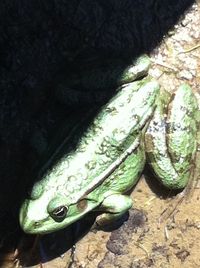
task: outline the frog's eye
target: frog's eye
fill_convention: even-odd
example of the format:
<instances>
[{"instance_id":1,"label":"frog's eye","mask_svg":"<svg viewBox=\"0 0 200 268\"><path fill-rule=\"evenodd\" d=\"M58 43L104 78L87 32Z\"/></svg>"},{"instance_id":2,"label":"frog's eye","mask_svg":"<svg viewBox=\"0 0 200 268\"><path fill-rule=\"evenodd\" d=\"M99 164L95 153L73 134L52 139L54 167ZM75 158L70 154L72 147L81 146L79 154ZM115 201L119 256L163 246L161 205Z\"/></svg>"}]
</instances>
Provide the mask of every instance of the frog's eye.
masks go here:
<instances>
[{"instance_id":1,"label":"frog's eye","mask_svg":"<svg viewBox=\"0 0 200 268\"><path fill-rule=\"evenodd\" d=\"M60 222L61 221L63 221L65 219L68 209L66 206L59 206L50 213L53 219Z\"/></svg>"}]
</instances>

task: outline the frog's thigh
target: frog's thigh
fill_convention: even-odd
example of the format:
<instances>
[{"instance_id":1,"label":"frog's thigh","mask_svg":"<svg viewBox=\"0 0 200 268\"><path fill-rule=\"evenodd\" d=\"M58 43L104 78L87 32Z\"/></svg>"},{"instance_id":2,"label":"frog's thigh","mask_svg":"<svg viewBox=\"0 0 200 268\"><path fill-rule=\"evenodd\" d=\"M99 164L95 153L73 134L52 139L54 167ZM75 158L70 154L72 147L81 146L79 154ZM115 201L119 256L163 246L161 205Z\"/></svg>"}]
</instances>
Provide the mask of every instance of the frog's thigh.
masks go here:
<instances>
[{"instance_id":1,"label":"frog's thigh","mask_svg":"<svg viewBox=\"0 0 200 268\"><path fill-rule=\"evenodd\" d=\"M96 218L96 223L99 225L105 225L121 217L125 212L131 208L133 203L131 198L128 196L120 194L114 194L105 198L99 210L105 211L107 211Z\"/></svg>"}]
</instances>

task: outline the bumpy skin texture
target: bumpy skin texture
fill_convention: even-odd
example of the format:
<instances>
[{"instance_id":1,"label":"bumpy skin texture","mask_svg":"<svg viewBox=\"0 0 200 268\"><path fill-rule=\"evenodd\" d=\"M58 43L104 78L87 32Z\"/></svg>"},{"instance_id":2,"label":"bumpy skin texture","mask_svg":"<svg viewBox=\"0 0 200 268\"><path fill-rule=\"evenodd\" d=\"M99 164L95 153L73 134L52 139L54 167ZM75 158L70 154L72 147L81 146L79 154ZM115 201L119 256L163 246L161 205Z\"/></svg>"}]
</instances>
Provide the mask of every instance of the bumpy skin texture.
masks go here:
<instances>
[{"instance_id":1,"label":"bumpy skin texture","mask_svg":"<svg viewBox=\"0 0 200 268\"><path fill-rule=\"evenodd\" d=\"M120 216L131 207L132 203L131 199L124 195L137 181L144 167L146 150L150 165L163 184L171 189L181 189L187 184L190 175L191 163L194 158L196 150L196 142L197 124L195 116L198 107L196 99L190 87L186 85L181 86L172 100L168 105L169 97L166 93L159 94L159 86L157 82L148 77L141 80L127 84L121 87L116 95L99 113L83 135L74 149L65 155L43 176L42 180L34 185L30 198L24 202L20 212L20 223L25 232L32 233L46 233L55 231L65 227L84 216L88 212L94 210L104 212L96 221L101 224L105 223ZM141 68L135 68L140 76L142 66L145 70L146 66L141 59L136 64L141 64ZM135 69L132 67L127 71L129 80L130 71ZM122 77L123 81L126 74ZM136 77L133 71L134 78Z\"/></svg>"},{"instance_id":2,"label":"bumpy skin texture","mask_svg":"<svg viewBox=\"0 0 200 268\"><path fill-rule=\"evenodd\" d=\"M140 144L141 131L151 115L155 107L155 102L159 89L157 82L148 78L141 81L131 83L124 86L116 96L102 110L87 131L82 137L75 151L69 154L59 161L55 167L39 182L34 187L32 191L32 200L27 200L21 209L20 220L24 230L33 233L45 233L60 229L68 225L77 220L89 211L97 207L109 196L115 194L122 194L133 186L137 181L145 163L144 150ZM51 216L55 209L64 206L68 208L67 216L61 220ZM124 204L126 211L130 206L130 202ZM137 103L134 102L137 98Z\"/></svg>"},{"instance_id":3,"label":"bumpy skin texture","mask_svg":"<svg viewBox=\"0 0 200 268\"><path fill-rule=\"evenodd\" d=\"M157 100L157 107L145 134L145 149L147 153L148 162L156 175L167 188L174 189L179 189L184 188L189 180L192 167L194 167L193 163L197 148L197 123L195 115L198 109L197 101L191 89L188 85L183 85L178 88L175 96L168 105L169 97L166 93L163 97Z\"/></svg>"},{"instance_id":4,"label":"bumpy skin texture","mask_svg":"<svg viewBox=\"0 0 200 268\"><path fill-rule=\"evenodd\" d=\"M193 137L196 137L197 129L197 125L196 120L195 113L198 109L198 105L197 100L194 95L191 89L188 85L185 84L179 87L173 100L173 104L170 110L170 105L169 105L167 122L169 123L167 134L167 138L168 150L172 160L174 167L178 174L185 174L185 172L187 177L190 170L191 162L194 158L196 152L197 144L197 140Z\"/></svg>"},{"instance_id":5,"label":"bumpy skin texture","mask_svg":"<svg viewBox=\"0 0 200 268\"><path fill-rule=\"evenodd\" d=\"M129 50L134 57L143 50L148 51L158 43L187 8L195 0L133 0L124 1L114 0L87 0L37 1L18 0L14 1L0 1L1 20L0 27L1 31L0 40L0 77L1 100L0 111L1 116L0 125L0 140L1 144L0 159L1 166L0 173L2 187L0 191L0 231L3 236L7 233L15 233L17 223L16 216L20 203L24 196L28 184L34 181L34 175L31 168L39 160L35 147L30 148L29 139L34 132L41 131L44 136L46 145L50 142L55 129L57 129L57 118L64 120L69 117L66 106L61 109L60 104L55 101L52 109L52 103L55 99L51 94L56 84L55 78L62 70L66 74L73 64L77 66L84 66L84 59L99 62L99 55L105 52L109 58L112 53L115 57L120 57ZM68 96L70 105L74 107L80 101L74 102L73 95L71 90ZM94 104L94 99L87 98L86 103ZM86 93L81 91L81 102ZM40 147L44 153L46 147L40 144ZM104 97L107 93L107 88L104 88ZM67 71L62 68L67 65Z\"/></svg>"},{"instance_id":6,"label":"bumpy skin texture","mask_svg":"<svg viewBox=\"0 0 200 268\"><path fill-rule=\"evenodd\" d=\"M180 189L185 187L190 177L191 168L194 166L193 162L197 148L196 133L197 135L197 124L195 116L198 109L197 101L190 87L185 84L179 87L173 100L169 104L165 101L169 98L165 93L165 100L161 98L158 101L154 115L145 134L145 149L147 153L148 162L157 176L166 187L173 189Z\"/></svg>"}]
</instances>

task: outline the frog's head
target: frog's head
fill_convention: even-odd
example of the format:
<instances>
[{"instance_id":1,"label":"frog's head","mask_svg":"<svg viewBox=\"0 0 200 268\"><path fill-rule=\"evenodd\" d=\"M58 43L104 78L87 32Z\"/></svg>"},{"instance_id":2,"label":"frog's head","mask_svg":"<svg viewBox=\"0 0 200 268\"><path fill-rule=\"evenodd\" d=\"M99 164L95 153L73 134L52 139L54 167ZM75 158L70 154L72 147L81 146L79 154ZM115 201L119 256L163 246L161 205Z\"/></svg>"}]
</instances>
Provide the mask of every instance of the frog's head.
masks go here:
<instances>
[{"instance_id":1,"label":"frog's head","mask_svg":"<svg viewBox=\"0 0 200 268\"><path fill-rule=\"evenodd\" d=\"M80 198L76 200L73 200L65 195L58 192L56 188L52 188L47 190L42 190L42 185L35 185L34 189L32 192L30 199L26 199L23 204L20 210L20 216L19 218L20 224L24 232L32 234L44 234L53 232L61 229L66 227L76 221L82 217L88 212L95 208L98 204L95 200L87 199L87 197Z\"/></svg>"}]
</instances>

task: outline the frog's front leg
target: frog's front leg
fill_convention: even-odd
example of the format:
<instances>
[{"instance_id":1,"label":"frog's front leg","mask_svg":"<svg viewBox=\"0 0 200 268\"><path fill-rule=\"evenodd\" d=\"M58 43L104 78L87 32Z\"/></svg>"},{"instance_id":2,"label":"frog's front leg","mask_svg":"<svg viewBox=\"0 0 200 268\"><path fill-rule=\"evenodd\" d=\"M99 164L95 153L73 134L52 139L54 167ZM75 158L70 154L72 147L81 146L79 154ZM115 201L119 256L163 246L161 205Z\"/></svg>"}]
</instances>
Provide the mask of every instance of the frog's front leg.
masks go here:
<instances>
[{"instance_id":1,"label":"frog's front leg","mask_svg":"<svg viewBox=\"0 0 200 268\"><path fill-rule=\"evenodd\" d=\"M100 215L96 218L96 221L97 225L102 226L104 226L118 219L131 208L133 204L132 199L128 196L120 194L114 194L105 198L103 202L99 208L98 207L98 211L103 211L104 213Z\"/></svg>"}]
</instances>

